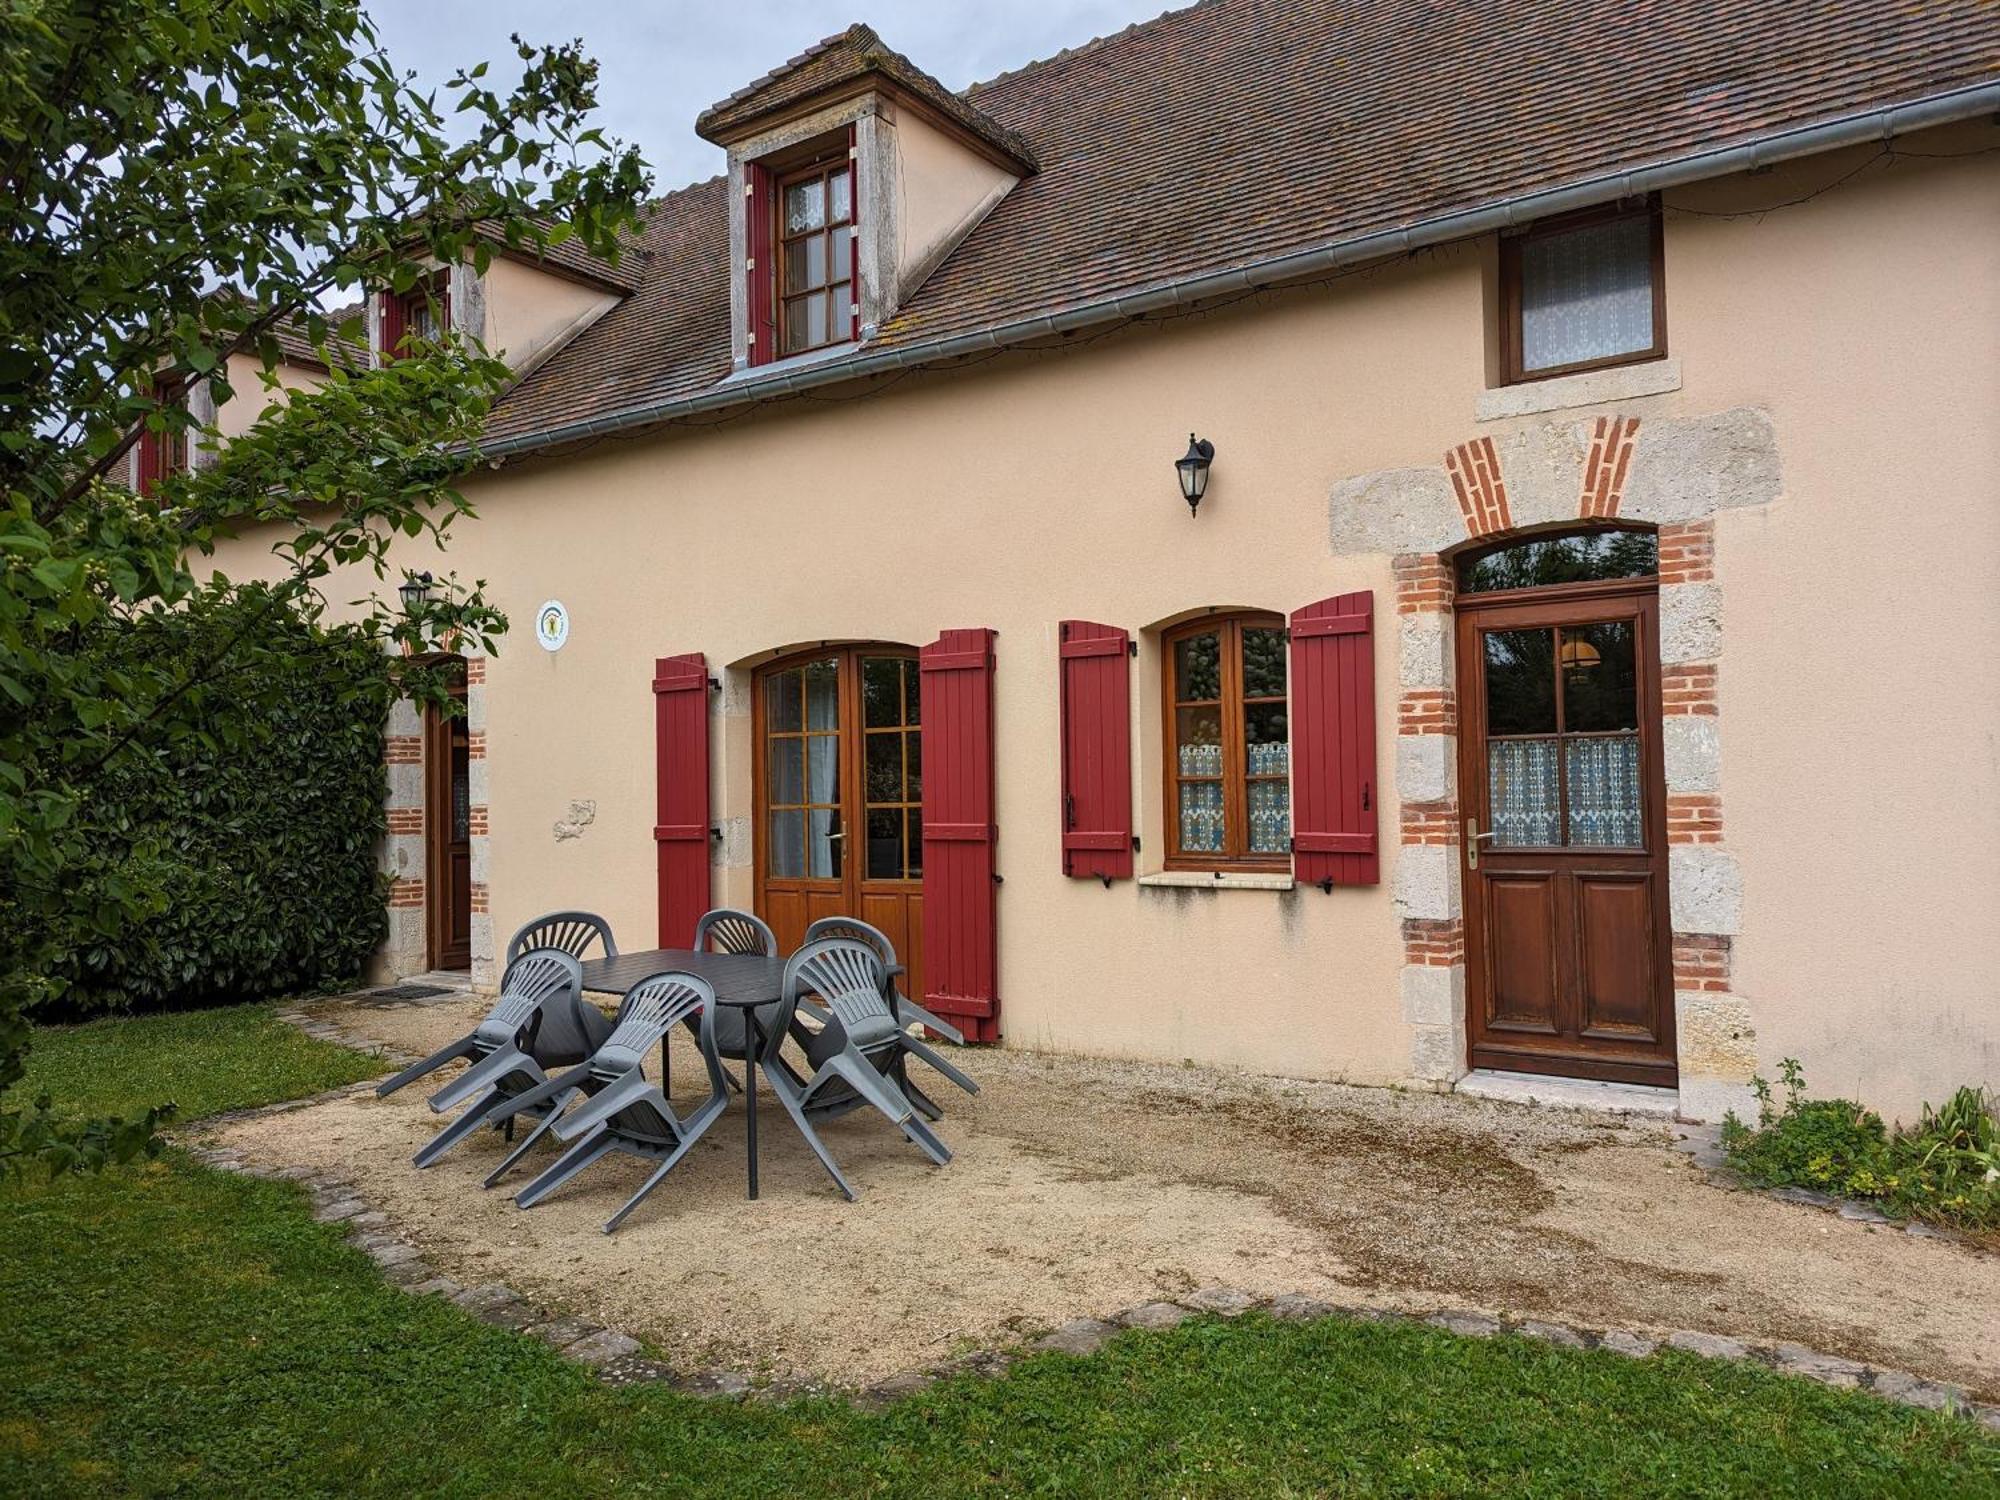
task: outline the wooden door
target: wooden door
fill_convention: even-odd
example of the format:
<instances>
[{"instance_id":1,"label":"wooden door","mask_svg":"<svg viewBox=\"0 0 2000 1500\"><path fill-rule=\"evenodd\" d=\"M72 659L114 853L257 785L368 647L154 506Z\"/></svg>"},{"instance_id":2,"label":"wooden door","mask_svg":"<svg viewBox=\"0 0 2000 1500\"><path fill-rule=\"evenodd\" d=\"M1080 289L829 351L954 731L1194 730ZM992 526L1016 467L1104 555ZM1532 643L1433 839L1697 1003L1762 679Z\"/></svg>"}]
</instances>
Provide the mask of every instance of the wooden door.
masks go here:
<instances>
[{"instance_id":1,"label":"wooden door","mask_svg":"<svg viewBox=\"0 0 2000 1500\"><path fill-rule=\"evenodd\" d=\"M463 710L465 688L462 673L452 688L461 710L449 717L432 710L425 715L425 755L426 899L429 964L434 969L461 970L470 968L471 881L470 870L469 733Z\"/></svg>"},{"instance_id":2,"label":"wooden door","mask_svg":"<svg viewBox=\"0 0 2000 1500\"><path fill-rule=\"evenodd\" d=\"M752 730L759 749L755 764L756 908L788 952L799 944L810 921L833 915L857 916L887 933L908 972L902 986L909 995L923 994L921 696L916 652L904 646L885 645L827 649L777 662L757 672Z\"/></svg>"},{"instance_id":3,"label":"wooden door","mask_svg":"<svg viewBox=\"0 0 2000 1500\"><path fill-rule=\"evenodd\" d=\"M1650 587L1587 585L1524 591L1492 604L1462 598L1457 618L1470 1065L1665 1086L1676 1083L1658 679L1657 593Z\"/></svg>"}]
</instances>

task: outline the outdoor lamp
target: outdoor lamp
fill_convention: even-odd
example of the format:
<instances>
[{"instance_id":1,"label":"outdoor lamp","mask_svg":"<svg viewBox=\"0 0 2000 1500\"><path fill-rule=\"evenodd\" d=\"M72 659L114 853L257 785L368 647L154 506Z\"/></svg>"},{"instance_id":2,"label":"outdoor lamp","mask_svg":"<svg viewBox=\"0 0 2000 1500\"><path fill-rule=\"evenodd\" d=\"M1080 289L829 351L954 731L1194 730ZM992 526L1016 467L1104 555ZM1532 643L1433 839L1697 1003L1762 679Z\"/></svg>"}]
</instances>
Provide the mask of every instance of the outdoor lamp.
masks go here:
<instances>
[{"instance_id":1,"label":"outdoor lamp","mask_svg":"<svg viewBox=\"0 0 2000 1500\"><path fill-rule=\"evenodd\" d=\"M429 571L419 572L406 572L405 581L399 586L399 594L406 613L414 614L432 598L433 575Z\"/></svg>"},{"instance_id":2,"label":"outdoor lamp","mask_svg":"<svg viewBox=\"0 0 2000 1500\"><path fill-rule=\"evenodd\" d=\"M1579 674L1593 670L1601 664L1601 653L1589 641L1566 636L1558 654L1563 671L1573 674Z\"/></svg>"},{"instance_id":3,"label":"outdoor lamp","mask_svg":"<svg viewBox=\"0 0 2000 1500\"><path fill-rule=\"evenodd\" d=\"M1197 513L1197 509L1205 493L1209 470L1214 454L1214 446L1210 441L1197 439L1191 431L1188 452L1175 463L1182 493L1190 508L1191 516Z\"/></svg>"}]
</instances>

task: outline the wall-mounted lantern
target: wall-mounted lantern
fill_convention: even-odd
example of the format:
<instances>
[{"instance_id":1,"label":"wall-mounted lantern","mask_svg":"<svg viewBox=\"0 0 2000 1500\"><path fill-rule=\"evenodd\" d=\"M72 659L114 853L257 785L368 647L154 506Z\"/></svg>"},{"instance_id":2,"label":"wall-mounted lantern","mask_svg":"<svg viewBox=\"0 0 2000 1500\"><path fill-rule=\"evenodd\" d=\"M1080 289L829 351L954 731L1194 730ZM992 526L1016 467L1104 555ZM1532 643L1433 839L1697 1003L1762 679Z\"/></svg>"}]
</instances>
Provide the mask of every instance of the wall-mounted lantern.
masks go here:
<instances>
[{"instance_id":1,"label":"wall-mounted lantern","mask_svg":"<svg viewBox=\"0 0 2000 1500\"><path fill-rule=\"evenodd\" d=\"M418 572L406 572L405 580L399 587L399 594L406 614L414 615L433 598L433 575L428 571Z\"/></svg>"},{"instance_id":2,"label":"wall-mounted lantern","mask_svg":"<svg viewBox=\"0 0 2000 1500\"><path fill-rule=\"evenodd\" d=\"M1190 508L1191 516L1197 514L1199 505L1205 493L1210 466L1214 455L1214 446L1210 441L1197 439L1191 431L1188 452L1175 464L1182 493Z\"/></svg>"}]
</instances>

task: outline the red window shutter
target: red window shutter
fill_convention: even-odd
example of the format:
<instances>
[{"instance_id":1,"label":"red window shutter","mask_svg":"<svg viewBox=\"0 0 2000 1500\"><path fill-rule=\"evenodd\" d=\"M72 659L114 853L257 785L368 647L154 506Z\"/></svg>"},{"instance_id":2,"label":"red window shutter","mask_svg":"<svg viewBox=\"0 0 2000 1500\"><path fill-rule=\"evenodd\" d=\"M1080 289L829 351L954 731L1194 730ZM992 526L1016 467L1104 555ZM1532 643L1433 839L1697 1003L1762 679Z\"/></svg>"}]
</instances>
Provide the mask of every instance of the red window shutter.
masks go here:
<instances>
[{"instance_id":1,"label":"red window shutter","mask_svg":"<svg viewBox=\"0 0 2000 1500\"><path fill-rule=\"evenodd\" d=\"M926 1006L957 1023L968 1039L991 1043L999 1039L996 949L996 897L994 797L993 630L948 630L918 653L922 678L923 834L923 906Z\"/></svg>"},{"instance_id":2,"label":"red window shutter","mask_svg":"<svg viewBox=\"0 0 2000 1500\"><path fill-rule=\"evenodd\" d=\"M1334 885L1371 885L1379 882L1373 668L1372 592L1359 591L1316 602L1293 613L1290 620L1291 771L1294 863L1297 878L1329 890Z\"/></svg>"},{"instance_id":3,"label":"red window shutter","mask_svg":"<svg viewBox=\"0 0 2000 1500\"><path fill-rule=\"evenodd\" d=\"M161 481L166 475L164 435L148 428L142 432L138 446L136 490L141 496L150 497L155 494Z\"/></svg>"},{"instance_id":4,"label":"red window shutter","mask_svg":"<svg viewBox=\"0 0 2000 1500\"><path fill-rule=\"evenodd\" d=\"M708 681L704 659L699 653L658 659L653 684L656 699L657 811L656 828L659 940L661 947L691 947L696 921L710 907Z\"/></svg>"},{"instance_id":5,"label":"red window shutter","mask_svg":"<svg viewBox=\"0 0 2000 1500\"><path fill-rule=\"evenodd\" d=\"M750 366L770 363L777 355L777 337L775 319L776 273L774 177L768 168L753 162L745 165L745 239L748 264L746 272L747 352Z\"/></svg>"},{"instance_id":6,"label":"red window shutter","mask_svg":"<svg viewBox=\"0 0 2000 1500\"><path fill-rule=\"evenodd\" d=\"M378 316L379 330L378 363L385 363L395 358L406 331L405 307L403 301L392 293L385 292L378 295Z\"/></svg>"},{"instance_id":7,"label":"red window shutter","mask_svg":"<svg viewBox=\"0 0 2000 1500\"><path fill-rule=\"evenodd\" d=\"M1072 619L1060 625L1061 758L1063 802L1063 873L1070 877L1127 878L1133 875L1129 636L1122 628Z\"/></svg>"}]
</instances>

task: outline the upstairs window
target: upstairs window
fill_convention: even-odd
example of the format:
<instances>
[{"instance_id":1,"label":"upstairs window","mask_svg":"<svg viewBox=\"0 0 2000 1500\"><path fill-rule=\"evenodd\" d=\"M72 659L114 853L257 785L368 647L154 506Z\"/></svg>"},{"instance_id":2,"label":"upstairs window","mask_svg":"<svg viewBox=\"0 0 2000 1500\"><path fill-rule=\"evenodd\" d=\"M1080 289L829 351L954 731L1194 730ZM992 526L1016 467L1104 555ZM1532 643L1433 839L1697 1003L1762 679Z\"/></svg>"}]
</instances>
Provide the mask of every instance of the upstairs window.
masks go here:
<instances>
[{"instance_id":1,"label":"upstairs window","mask_svg":"<svg viewBox=\"0 0 2000 1500\"><path fill-rule=\"evenodd\" d=\"M407 352L406 345L440 338L450 325L449 271L441 269L402 294L383 294L381 356L384 361L396 358Z\"/></svg>"},{"instance_id":2,"label":"upstairs window","mask_svg":"<svg viewBox=\"0 0 2000 1500\"><path fill-rule=\"evenodd\" d=\"M779 178L777 196L779 350L782 355L793 355L851 340L854 328L854 181L849 158L844 146L836 157L815 162Z\"/></svg>"},{"instance_id":3,"label":"upstairs window","mask_svg":"<svg viewBox=\"0 0 2000 1500\"><path fill-rule=\"evenodd\" d=\"M1511 383L1660 358L1666 353L1661 220L1657 200L1635 209L1614 206L1546 220L1500 242L1503 377Z\"/></svg>"},{"instance_id":4,"label":"upstairs window","mask_svg":"<svg viewBox=\"0 0 2000 1500\"><path fill-rule=\"evenodd\" d=\"M1287 682L1287 642L1283 619L1273 615L1207 617L1167 632L1164 639L1167 775L1168 868L1289 871L1291 827Z\"/></svg>"},{"instance_id":5,"label":"upstairs window","mask_svg":"<svg viewBox=\"0 0 2000 1500\"><path fill-rule=\"evenodd\" d=\"M187 430L182 426L156 432L150 425L142 432L138 447L137 472L137 489L140 494L149 497L156 494L162 482L170 476L183 472L189 467ZM185 398L185 388L177 381L162 384L157 396L163 407L181 406Z\"/></svg>"}]
</instances>

